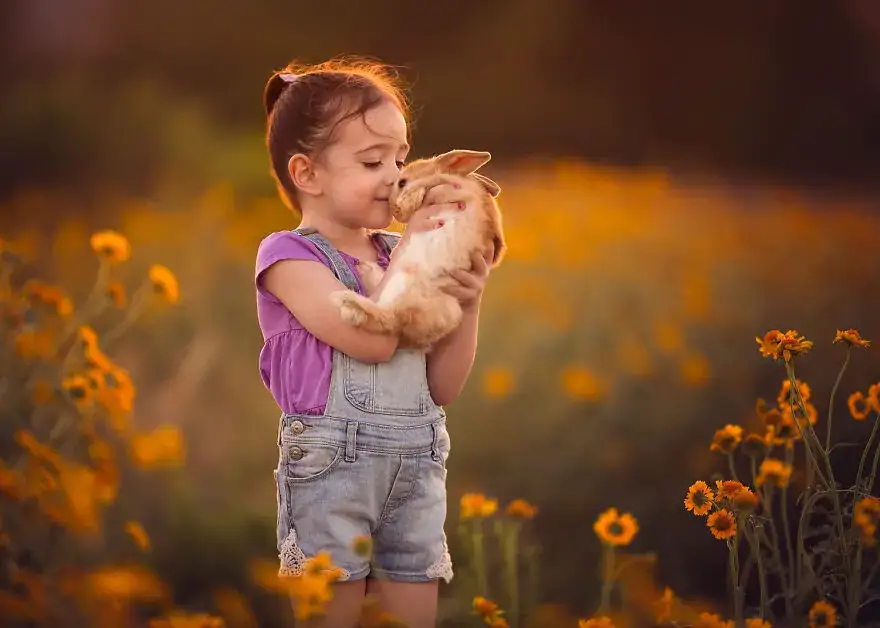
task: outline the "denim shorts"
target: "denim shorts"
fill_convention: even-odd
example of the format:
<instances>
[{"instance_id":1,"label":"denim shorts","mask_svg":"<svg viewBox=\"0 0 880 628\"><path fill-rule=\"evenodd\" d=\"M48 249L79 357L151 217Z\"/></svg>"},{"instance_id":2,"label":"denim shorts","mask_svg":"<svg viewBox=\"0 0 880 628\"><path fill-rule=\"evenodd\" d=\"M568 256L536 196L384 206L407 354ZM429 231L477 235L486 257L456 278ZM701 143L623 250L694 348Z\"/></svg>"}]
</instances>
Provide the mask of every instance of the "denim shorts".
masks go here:
<instances>
[{"instance_id":1,"label":"denim shorts","mask_svg":"<svg viewBox=\"0 0 880 628\"><path fill-rule=\"evenodd\" d=\"M447 510L446 467L450 446L445 417L429 423L395 426L328 417L286 414L281 417L279 462L275 474L278 502L277 535L282 575L295 576L300 574L305 560L320 551L328 551L334 564L343 570L342 580L356 580L369 576L404 582L425 582L439 579L452 580L452 565L444 531ZM352 544L359 536L372 539L372 556L359 556Z\"/></svg>"}]
</instances>

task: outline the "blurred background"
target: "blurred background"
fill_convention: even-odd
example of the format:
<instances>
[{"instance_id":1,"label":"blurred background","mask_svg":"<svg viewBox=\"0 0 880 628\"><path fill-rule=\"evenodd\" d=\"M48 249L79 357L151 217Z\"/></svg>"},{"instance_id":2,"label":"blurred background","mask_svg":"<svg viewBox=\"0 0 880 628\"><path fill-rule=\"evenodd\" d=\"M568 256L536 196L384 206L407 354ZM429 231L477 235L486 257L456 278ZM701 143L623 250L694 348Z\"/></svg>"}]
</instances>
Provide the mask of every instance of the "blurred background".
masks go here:
<instances>
[{"instance_id":1,"label":"blurred background","mask_svg":"<svg viewBox=\"0 0 880 628\"><path fill-rule=\"evenodd\" d=\"M880 5L875 0L706 2L591 0L448 0L442 3L251 0L221 5L205 0L6 0L0 4L0 234L34 253L30 274L64 285L76 300L87 292L97 267L87 239L97 229L116 229L132 242L134 275L154 261L174 269L181 286L181 302L168 313L142 321L117 347L114 357L131 372L137 387L135 422L145 428L167 422L180 426L188 442L185 464L120 497L153 539L148 561L172 585L179 604L197 606L221 586L243 591L263 625L274 625L272 606L248 583L247 560L274 555L277 408L259 380L256 360L261 347L252 284L255 249L265 234L298 224L276 196L263 143L262 87L270 74L290 61L318 62L340 54L368 55L400 67L415 105L414 158L459 147L492 152L484 173L498 181L510 252L487 288L477 363L463 396L448 408L453 447L449 470L450 527L463 492L483 492L505 502L522 497L541 509L531 526L542 554L541 600L583 615L594 610L598 595L600 547L591 525L611 505L636 516L641 527L631 549L657 553L656 578L683 596L723 603L726 551L681 504L689 484L726 470L727 460L707 450L714 432L729 422L754 426L756 397L775 401L785 370L760 358L754 338L772 328L797 329L818 344L799 371L819 400L820 422L842 353L830 345L836 328L856 327L869 339L878 335L876 234L880 232ZM841 387L840 414L846 415L846 395L877 381L878 359L859 352ZM865 427L840 424L861 439Z\"/></svg>"}]
</instances>

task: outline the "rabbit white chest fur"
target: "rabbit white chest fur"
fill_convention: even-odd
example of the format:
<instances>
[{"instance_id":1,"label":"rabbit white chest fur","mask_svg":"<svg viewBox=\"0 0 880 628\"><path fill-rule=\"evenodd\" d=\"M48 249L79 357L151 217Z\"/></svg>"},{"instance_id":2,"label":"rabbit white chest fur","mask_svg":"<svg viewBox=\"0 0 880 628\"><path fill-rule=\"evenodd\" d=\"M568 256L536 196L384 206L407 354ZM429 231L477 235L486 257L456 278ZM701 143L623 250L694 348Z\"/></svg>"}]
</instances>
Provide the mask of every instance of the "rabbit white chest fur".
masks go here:
<instances>
[{"instance_id":1,"label":"rabbit white chest fur","mask_svg":"<svg viewBox=\"0 0 880 628\"><path fill-rule=\"evenodd\" d=\"M493 196L499 192L496 183L472 172L488 160L489 154L470 151L451 151L432 159L415 161L401 171L400 182L389 199L395 218L405 223L421 205L429 188L440 183L457 182L467 199L464 208L435 216L444 220L443 226L435 230L411 234L392 253L392 264L381 291L368 298L351 291L341 291L334 295L343 319L352 324L372 331L399 335L401 346L427 349L460 324L462 312L459 302L442 288L457 282L448 274L455 269L470 269L473 254L492 248L494 252L493 266L499 263L505 249L499 211Z\"/></svg>"}]
</instances>

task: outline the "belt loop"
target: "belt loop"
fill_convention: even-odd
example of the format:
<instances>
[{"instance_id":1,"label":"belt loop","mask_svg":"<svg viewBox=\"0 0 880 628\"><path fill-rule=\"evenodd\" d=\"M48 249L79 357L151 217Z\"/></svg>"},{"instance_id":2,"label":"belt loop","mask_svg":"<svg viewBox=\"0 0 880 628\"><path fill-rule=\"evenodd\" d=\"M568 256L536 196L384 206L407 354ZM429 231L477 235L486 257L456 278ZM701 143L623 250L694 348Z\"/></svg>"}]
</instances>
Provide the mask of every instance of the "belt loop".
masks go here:
<instances>
[{"instance_id":1,"label":"belt loop","mask_svg":"<svg viewBox=\"0 0 880 628\"><path fill-rule=\"evenodd\" d=\"M348 421L346 427L345 461L350 462L354 462L356 459L356 434L359 424L355 421Z\"/></svg>"},{"instance_id":2,"label":"belt loop","mask_svg":"<svg viewBox=\"0 0 880 628\"><path fill-rule=\"evenodd\" d=\"M431 455L433 460L439 462L441 459L438 446L438 435L439 431L437 422L431 424L433 436L431 448Z\"/></svg>"}]
</instances>

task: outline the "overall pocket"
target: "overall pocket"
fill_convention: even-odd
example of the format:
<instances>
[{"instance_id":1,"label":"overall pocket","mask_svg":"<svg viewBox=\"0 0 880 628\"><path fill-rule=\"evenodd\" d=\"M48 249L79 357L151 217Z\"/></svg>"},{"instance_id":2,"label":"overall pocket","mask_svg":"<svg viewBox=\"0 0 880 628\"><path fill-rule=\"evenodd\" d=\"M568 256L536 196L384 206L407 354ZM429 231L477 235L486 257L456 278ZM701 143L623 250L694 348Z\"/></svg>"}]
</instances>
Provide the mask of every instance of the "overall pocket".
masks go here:
<instances>
[{"instance_id":1,"label":"overall pocket","mask_svg":"<svg viewBox=\"0 0 880 628\"><path fill-rule=\"evenodd\" d=\"M344 355L342 360L343 380L343 391L347 401L357 408L365 412L406 416L425 416L429 411L429 394L427 382L425 353L413 350L398 350L389 362L377 364L365 364Z\"/></svg>"},{"instance_id":2,"label":"overall pocket","mask_svg":"<svg viewBox=\"0 0 880 628\"><path fill-rule=\"evenodd\" d=\"M340 445L315 442L304 442L297 440L290 442L282 442L281 465L281 473L288 482L307 482L319 479L332 471L343 458L344 448Z\"/></svg>"}]
</instances>

